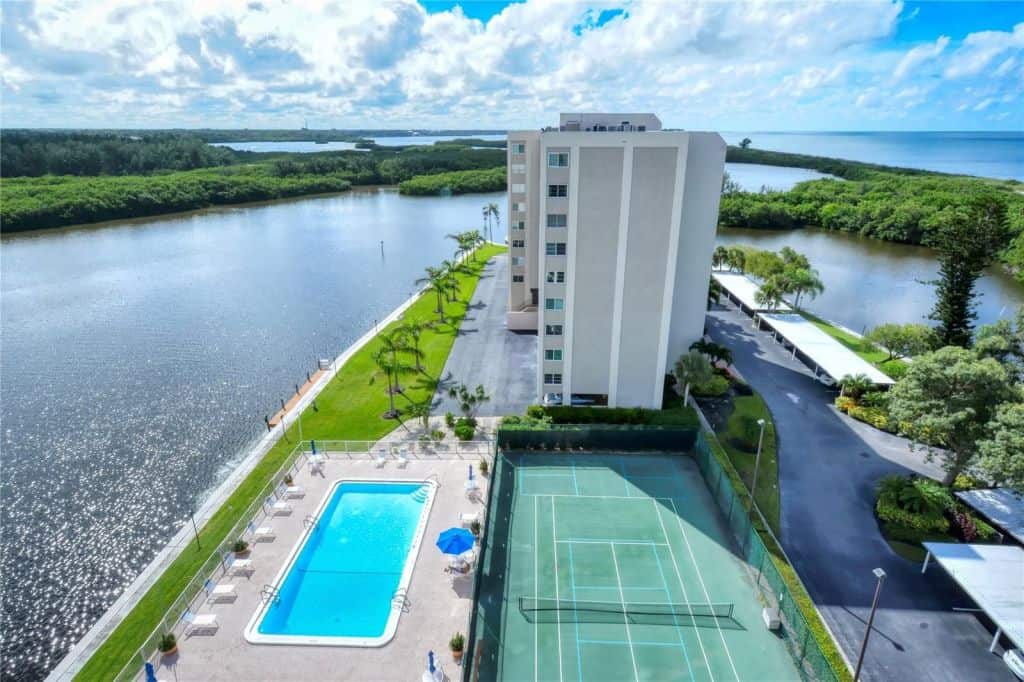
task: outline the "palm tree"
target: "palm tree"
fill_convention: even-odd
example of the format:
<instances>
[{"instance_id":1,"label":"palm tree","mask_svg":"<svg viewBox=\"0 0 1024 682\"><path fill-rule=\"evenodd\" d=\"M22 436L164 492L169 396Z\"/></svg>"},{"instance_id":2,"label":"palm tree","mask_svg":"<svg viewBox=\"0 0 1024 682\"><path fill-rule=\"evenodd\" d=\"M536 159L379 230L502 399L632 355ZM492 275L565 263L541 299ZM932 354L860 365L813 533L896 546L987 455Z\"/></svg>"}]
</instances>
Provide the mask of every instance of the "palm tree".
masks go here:
<instances>
[{"instance_id":1,"label":"palm tree","mask_svg":"<svg viewBox=\"0 0 1024 682\"><path fill-rule=\"evenodd\" d=\"M783 301L785 290L778 278L772 277L763 283L755 294L754 297L756 303L770 310L775 310Z\"/></svg>"},{"instance_id":2,"label":"palm tree","mask_svg":"<svg viewBox=\"0 0 1024 682\"><path fill-rule=\"evenodd\" d=\"M684 386L684 406L687 403L691 385L705 383L713 379L713 372L710 361L701 353L695 350L691 350L679 357L674 367L674 375L678 383Z\"/></svg>"},{"instance_id":3,"label":"palm tree","mask_svg":"<svg viewBox=\"0 0 1024 682\"><path fill-rule=\"evenodd\" d=\"M718 246L714 251L712 257L712 264L715 269L720 269L724 264L728 262L729 254L729 250L723 246Z\"/></svg>"},{"instance_id":4,"label":"palm tree","mask_svg":"<svg viewBox=\"0 0 1024 682\"><path fill-rule=\"evenodd\" d=\"M447 274L442 268L428 267L425 269L426 275L416 280L416 284L426 284L429 290L435 293L437 300L437 307L435 312L439 313L441 324L445 323L444 310L444 298L448 285L447 278Z\"/></svg>"},{"instance_id":5,"label":"palm tree","mask_svg":"<svg viewBox=\"0 0 1024 682\"><path fill-rule=\"evenodd\" d=\"M712 304L719 304L723 293L723 289L720 283L712 276L709 281L709 286L707 298L707 310L711 309Z\"/></svg>"},{"instance_id":6,"label":"palm tree","mask_svg":"<svg viewBox=\"0 0 1024 682\"><path fill-rule=\"evenodd\" d=\"M730 271L736 270L742 274L745 272L745 254L743 250L738 248L730 248L728 251L727 263L729 266Z\"/></svg>"},{"instance_id":7,"label":"palm tree","mask_svg":"<svg viewBox=\"0 0 1024 682\"><path fill-rule=\"evenodd\" d=\"M457 247L454 256L457 260L461 256L469 253L473 249L468 238L468 232L449 233L445 237L456 241Z\"/></svg>"},{"instance_id":8,"label":"palm tree","mask_svg":"<svg viewBox=\"0 0 1024 682\"><path fill-rule=\"evenodd\" d=\"M403 360L403 355L409 351L399 333L379 335L380 348L373 353L373 359L379 369L385 373L387 380L387 391L389 398L389 410L383 417L392 419L398 417L399 413L395 407L394 394L402 391L398 381L399 376L411 374L416 371L414 367Z\"/></svg>"},{"instance_id":9,"label":"palm tree","mask_svg":"<svg viewBox=\"0 0 1024 682\"><path fill-rule=\"evenodd\" d=\"M466 269L464 265L459 261L443 260L440 269L444 271L448 287L447 294L447 299L450 303L456 301L459 288L459 284L458 275L464 273Z\"/></svg>"},{"instance_id":10,"label":"palm tree","mask_svg":"<svg viewBox=\"0 0 1024 682\"><path fill-rule=\"evenodd\" d=\"M406 408L406 416L413 419L418 419L425 432L429 429L429 418L431 414L431 399L429 398L424 401L413 403Z\"/></svg>"},{"instance_id":11,"label":"palm tree","mask_svg":"<svg viewBox=\"0 0 1024 682\"><path fill-rule=\"evenodd\" d=\"M786 287L790 292L795 294L794 306L799 308L802 297L806 295L813 299L824 291L824 285L819 276L816 270L808 268L789 268L784 274L784 278L786 283Z\"/></svg>"},{"instance_id":12,"label":"palm tree","mask_svg":"<svg viewBox=\"0 0 1024 682\"><path fill-rule=\"evenodd\" d=\"M873 386L871 379L863 373L854 375L846 374L838 382L841 388L841 395L847 396L856 401Z\"/></svg>"},{"instance_id":13,"label":"palm tree","mask_svg":"<svg viewBox=\"0 0 1024 682\"><path fill-rule=\"evenodd\" d=\"M420 320L413 320L405 323L397 329L407 342L407 353L415 359L415 369L419 372L423 372L422 361L424 354L420 348L420 342L422 334L429 326Z\"/></svg>"},{"instance_id":14,"label":"palm tree","mask_svg":"<svg viewBox=\"0 0 1024 682\"><path fill-rule=\"evenodd\" d=\"M482 210L483 219L483 226L484 234L488 233L490 226L490 204L484 206Z\"/></svg>"},{"instance_id":15,"label":"palm tree","mask_svg":"<svg viewBox=\"0 0 1024 682\"><path fill-rule=\"evenodd\" d=\"M497 203L491 203L487 205L491 215L495 219L495 224L500 230L500 216L499 207ZM493 229L490 235L490 240L493 241Z\"/></svg>"},{"instance_id":16,"label":"palm tree","mask_svg":"<svg viewBox=\"0 0 1024 682\"><path fill-rule=\"evenodd\" d=\"M473 259L476 260L476 256L475 252L477 247L481 245L486 241L478 230L472 230L465 233L464 232L465 238L469 246L469 250L473 253Z\"/></svg>"}]
</instances>

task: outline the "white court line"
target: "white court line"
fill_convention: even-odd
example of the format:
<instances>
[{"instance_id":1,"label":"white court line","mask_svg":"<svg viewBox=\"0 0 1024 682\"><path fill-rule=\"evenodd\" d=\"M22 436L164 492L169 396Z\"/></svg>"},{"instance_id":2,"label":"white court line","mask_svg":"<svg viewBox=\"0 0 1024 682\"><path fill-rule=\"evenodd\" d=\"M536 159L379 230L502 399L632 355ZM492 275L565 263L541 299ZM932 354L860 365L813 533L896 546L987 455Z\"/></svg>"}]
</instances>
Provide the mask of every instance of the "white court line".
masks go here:
<instances>
[{"instance_id":1,"label":"white court line","mask_svg":"<svg viewBox=\"0 0 1024 682\"><path fill-rule=\"evenodd\" d=\"M629 625L629 619L625 617L624 621L627 637L636 681L639 682L639 675L633 647L631 633ZM612 544L611 548L616 575L617 582L619 589L620 599L624 609L625 607L625 601L614 544Z\"/></svg>"},{"instance_id":2,"label":"white court line","mask_svg":"<svg viewBox=\"0 0 1024 682\"><path fill-rule=\"evenodd\" d=\"M604 499L627 500L631 500L639 502L651 499L672 499L670 498L655 498L632 496L593 495L557 494L520 494L519 497L564 497L584 499Z\"/></svg>"},{"instance_id":3,"label":"white court line","mask_svg":"<svg viewBox=\"0 0 1024 682\"><path fill-rule=\"evenodd\" d=\"M534 530L534 544L535 563L534 586L534 594L535 602L539 597L538 579L539 553L537 544L539 539L538 526L538 519L539 515L538 506L538 497L534 495L534 515L535 519ZM539 673L538 669L539 663L538 651L539 641L539 628L534 627L535 637L535 653L534 658L535 666L535 682L539 682Z\"/></svg>"},{"instance_id":4,"label":"white court line","mask_svg":"<svg viewBox=\"0 0 1024 682\"><path fill-rule=\"evenodd\" d=\"M654 543L651 543L651 548L654 554L656 564L662 584L661 588L650 588L664 591L670 605L672 601L672 599L667 580L664 573L657 547ZM673 620L682 649L689 676L691 680L695 679L691 665L689 660L688 653L682 631L680 629L680 625L674 613Z\"/></svg>"},{"instance_id":5,"label":"white court line","mask_svg":"<svg viewBox=\"0 0 1024 682\"><path fill-rule=\"evenodd\" d=\"M558 543L583 544L607 544L630 545L641 545L646 546L653 545L663 546L668 543L657 543L648 541L592 539L578 539L570 538L568 539L557 540Z\"/></svg>"},{"instance_id":6,"label":"white court line","mask_svg":"<svg viewBox=\"0 0 1024 682\"><path fill-rule=\"evenodd\" d=\"M706 651L703 644L699 629L694 616L691 611L691 618L701 651L706 664L709 676L713 682L714 676ZM688 594L671 545L669 545L669 551L673 566L683 592L684 601L689 602ZM665 540L668 541L667 531L660 513L659 505L655 499L655 510L658 517Z\"/></svg>"},{"instance_id":7,"label":"white court line","mask_svg":"<svg viewBox=\"0 0 1024 682\"><path fill-rule=\"evenodd\" d=\"M709 606L712 606L712 601L705 585L700 568L688 539L680 517L673 501L672 506L689 553L694 566L697 572L697 576L703 592ZM715 624L719 634L736 680L739 682L740 679L720 625L715 617Z\"/></svg>"},{"instance_id":8,"label":"white court line","mask_svg":"<svg viewBox=\"0 0 1024 682\"><path fill-rule=\"evenodd\" d=\"M555 575L554 574L555 588L555 603L558 604L559 600L559 575L557 555L558 551L558 547L555 520L554 499L551 500L552 522L552 532ZM556 609L556 615L558 642L559 681L563 680L563 671L561 631L560 609Z\"/></svg>"}]
</instances>

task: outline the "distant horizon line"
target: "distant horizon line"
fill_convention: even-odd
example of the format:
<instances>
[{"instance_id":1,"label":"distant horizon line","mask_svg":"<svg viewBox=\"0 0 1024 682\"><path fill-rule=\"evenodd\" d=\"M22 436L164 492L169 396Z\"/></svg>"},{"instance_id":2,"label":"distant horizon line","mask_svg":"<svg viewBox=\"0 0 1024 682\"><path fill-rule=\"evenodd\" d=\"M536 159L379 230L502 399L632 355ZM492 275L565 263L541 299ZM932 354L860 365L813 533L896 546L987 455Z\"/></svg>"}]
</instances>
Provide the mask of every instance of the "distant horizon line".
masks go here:
<instances>
[{"instance_id":1,"label":"distant horizon line","mask_svg":"<svg viewBox=\"0 0 1024 682\"><path fill-rule=\"evenodd\" d=\"M49 126L30 127L20 126L0 126L0 131L82 131L111 132L134 131L144 132L209 131L228 131L333 133L342 132L351 132L440 134L505 134L511 131L532 130L535 128L520 127L504 129L498 128L448 128L444 129L428 128L301 128L247 127L224 128L212 127L115 127ZM713 132L755 134L832 134L923 133L977 133L996 134L1011 133L1024 137L1024 131L1017 129L982 130L976 129L917 129L913 130L899 129L824 130L805 129L770 130L714 129ZM666 127L665 130L681 131L696 130L712 130L703 128L686 128Z\"/></svg>"}]
</instances>

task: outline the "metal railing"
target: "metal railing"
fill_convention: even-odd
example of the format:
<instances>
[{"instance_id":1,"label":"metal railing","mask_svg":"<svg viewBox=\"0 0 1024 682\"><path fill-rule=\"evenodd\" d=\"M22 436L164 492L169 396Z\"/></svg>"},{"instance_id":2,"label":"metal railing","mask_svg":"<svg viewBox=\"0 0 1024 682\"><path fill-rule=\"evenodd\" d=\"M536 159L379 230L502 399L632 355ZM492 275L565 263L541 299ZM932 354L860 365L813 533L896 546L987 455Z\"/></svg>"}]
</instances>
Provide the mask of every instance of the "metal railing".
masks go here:
<instances>
[{"instance_id":1,"label":"metal railing","mask_svg":"<svg viewBox=\"0 0 1024 682\"><path fill-rule=\"evenodd\" d=\"M430 442L410 441L406 442L334 440L318 440L312 441L306 440L296 445L295 450L307 456L313 453L311 443L315 443L316 453L328 459L374 459L383 448L388 458L396 459L400 454L412 459L475 459L492 456L494 449L494 439L480 439L469 441L450 441Z\"/></svg>"}]
</instances>

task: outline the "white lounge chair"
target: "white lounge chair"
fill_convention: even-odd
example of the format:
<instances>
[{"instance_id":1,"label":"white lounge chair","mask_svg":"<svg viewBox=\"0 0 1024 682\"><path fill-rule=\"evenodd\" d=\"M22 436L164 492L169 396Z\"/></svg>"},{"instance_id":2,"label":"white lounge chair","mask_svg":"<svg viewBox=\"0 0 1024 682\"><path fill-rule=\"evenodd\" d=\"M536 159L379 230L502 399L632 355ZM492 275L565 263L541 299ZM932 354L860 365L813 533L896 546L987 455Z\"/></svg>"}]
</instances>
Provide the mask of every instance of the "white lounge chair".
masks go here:
<instances>
[{"instance_id":1,"label":"white lounge chair","mask_svg":"<svg viewBox=\"0 0 1024 682\"><path fill-rule=\"evenodd\" d=\"M282 483L283 489L282 494L288 498L302 498L305 494L305 490L301 486L293 485L286 485Z\"/></svg>"},{"instance_id":2,"label":"white lounge chair","mask_svg":"<svg viewBox=\"0 0 1024 682\"><path fill-rule=\"evenodd\" d=\"M204 589L207 594L206 603L211 604L220 601L232 601L236 599L238 595L233 584L214 584L212 580L207 580L204 584Z\"/></svg>"},{"instance_id":3,"label":"white lounge chair","mask_svg":"<svg viewBox=\"0 0 1024 682\"><path fill-rule=\"evenodd\" d=\"M254 566L251 559L240 559L230 554L226 554L224 561L226 566L225 573L233 576L241 574L251 575L254 571Z\"/></svg>"},{"instance_id":4,"label":"white lounge chair","mask_svg":"<svg viewBox=\"0 0 1024 682\"><path fill-rule=\"evenodd\" d=\"M268 497L266 501L266 506L269 507L271 515L289 515L293 510L289 503L280 499L275 500L273 497Z\"/></svg>"},{"instance_id":5,"label":"white lounge chair","mask_svg":"<svg viewBox=\"0 0 1024 682\"><path fill-rule=\"evenodd\" d=\"M478 483L476 479L471 479L464 482L464 487L465 493L467 498L472 499L478 496L480 488Z\"/></svg>"},{"instance_id":6,"label":"white lounge chair","mask_svg":"<svg viewBox=\"0 0 1024 682\"><path fill-rule=\"evenodd\" d=\"M276 537L275 531L270 526L265 526L257 527L253 522L249 522L248 529L251 533L253 538L253 542L268 541L273 541Z\"/></svg>"},{"instance_id":7,"label":"white lounge chair","mask_svg":"<svg viewBox=\"0 0 1024 682\"><path fill-rule=\"evenodd\" d=\"M379 448L377 456L375 460L375 468L383 468L386 463L387 459L387 450L384 448Z\"/></svg>"},{"instance_id":8,"label":"white lounge chair","mask_svg":"<svg viewBox=\"0 0 1024 682\"><path fill-rule=\"evenodd\" d=\"M323 457L319 455L311 455L309 458L309 470L311 474L316 473L323 474Z\"/></svg>"},{"instance_id":9,"label":"white lounge chair","mask_svg":"<svg viewBox=\"0 0 1024 682\"><path fill-rule=\"evenodd\" d=\"M404 468L409 464L408 452L408 448L401 448L399 452L397 459L397 466L400 468Z\"/></svg>"},{"instance_id":10,"label":"white lounge chair","mask_svg":"<svg viewBox=\"0 0 1024 682\"><path fill-rule=\"evenodd\" d=\"M465 512L459 514L460 522L462 526L467 528L474 522L480 522L480 512Z\"/></svg>"},{"instance_id":11,"label":"white lounge chair","mask_svg":"<svg viewBox=\"0 0 1024 682\"><path fill-rule=\"evenodd\" d=\"M212 634L216 633L219 628L219 624L217 620L216 614L195 614L187 610L183 615L182 619L186 624L184 634L186 638L199 633Z\"/></svg>"}]
</instances>

